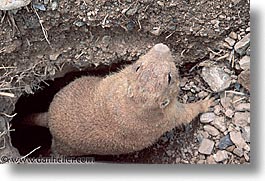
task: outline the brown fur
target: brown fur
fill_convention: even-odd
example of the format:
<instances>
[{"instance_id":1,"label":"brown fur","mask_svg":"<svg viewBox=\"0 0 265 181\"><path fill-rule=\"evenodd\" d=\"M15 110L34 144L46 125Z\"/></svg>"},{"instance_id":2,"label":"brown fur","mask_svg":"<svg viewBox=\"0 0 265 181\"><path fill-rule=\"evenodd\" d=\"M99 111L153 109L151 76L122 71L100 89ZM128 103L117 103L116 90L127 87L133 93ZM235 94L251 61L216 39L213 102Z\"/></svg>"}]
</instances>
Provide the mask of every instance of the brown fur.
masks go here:
<instances>
[{"instance_id":1,"label":"brown fur","mask_svg":"<svg viewBox=\"0 0 265 181\"><path fill-rule=\"evenodd\" d=\"M151 145L164 133L183 123L188 123L201 112L207 111L213 99L206 99L197 103L187 104L182 104L177 101L179 77L169 49L166 45L161 44L157 44L145 55L141 57L137 62L129 66L117 73L104 78L92 77L83 77L74 81L60 91L54 98L50 106L48 113L48 126L53 137L52 150L59 154L74 156L93 154L121 154L141 150Z\"/></svg>"}]
</instances>

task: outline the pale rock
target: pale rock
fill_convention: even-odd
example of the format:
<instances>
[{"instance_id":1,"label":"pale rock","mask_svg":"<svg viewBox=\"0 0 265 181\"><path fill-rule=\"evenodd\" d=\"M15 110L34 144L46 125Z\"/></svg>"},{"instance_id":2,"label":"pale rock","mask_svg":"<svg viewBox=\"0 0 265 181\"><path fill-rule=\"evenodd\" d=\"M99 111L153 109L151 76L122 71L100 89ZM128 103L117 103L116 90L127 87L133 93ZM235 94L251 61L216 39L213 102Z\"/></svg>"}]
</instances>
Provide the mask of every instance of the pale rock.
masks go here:
<instances>
[{"instance_id":1,"label":"pale rock","mask_svg":"<svg viewBox=\"0 0 265 181\"><path fill-rule=\"evenodd\" d=\"M233 151L236 147L237 146L233 145L228 147L225 149L229 152L233 152ZM232 142L232 144L233 144L233 143Z\"/></svg>"},{"instance_id":2,"label":"pale rock","mask_svg":"<svg viewBox=\"0 0 265 181\"><path fill-rule=\"evenodd\" d=\"M244 152L243 152L242 148L235 148L233 151L234 154L240 157L242 157Z\"/></svg>"},{"instance_id":3,"label":"pale rock","mask_svg":"<svg viewBox=\"0 0 265 181\"><path fill-rule=\"evenodd\" d=\"M177 157L175 162L178 163L180 163L181 159L180 157Z\"/></svg>"},{"instance_id":4,"label":"pale rock","mask_svg":"<svg viewBox=\"0 0 265 181\"><path fill-rule=\"evenodd\" d=\"M199 99L200 98L204 98L207 97L209 93L208 93L204 91L200 91L198 94Z\"/></svg>"},{"instance_id":5,"label":"pale rock","mask_svg":"<svg viewBox=\"0 0 265 181\"><path fill-rule=\"evenodd\" d=\"M246 126L242 128L242 136L245 141L249 143L250 143L250 126Z\"/></svg>"},{"instance_id":6,"label":"pale rock","mask_svg":"<svg viewBox=\"0 0 265 181\"><path fill-rule=\"evenodd\" d=\"M209 67L203 67L202 72L202 77L204 80L210 87L214 92L219 92L224 90L229 87L231 83L231 79L229 74L225 73L223 69L217 66L213 66Z\"/></svg>"},{"instance_id":7,"label":"pale rock","mask_svg":"<svg viewBox=\"0 0 265 181\"><path fill-rule=\"evenodd\" d=\"M241 58L239 62L239 66L240 64L241 69L246 70L250 69L250 56L245 56Z\"/></svg>"},{"instance_id":8,"label":"pale rock","mask_svg":"<svg viewBox=\"0 0 265 181\"><path fill-rule=\"evenodd\" d=\"M203 138L208 138L209 137L209 133L205 131L203 131L202 134Z\"/></svg>"},{"instance_id":9,"label":"pale rock","mask_svg":"<svg viewBox=\"0 0 265 181\"><path fill-rule=\"evenodd\" d=\"M238 131L232 131L231 133L230 131L230 136L231 140L237 147L242 149L243 147L245 150L249 150L249 146L247 145L240 132Z\"/></svg>"},{"instance_id":10,"label":"pale rock","mask_svg":"<svg viewBox=\"0 0 265 181\"><path fill-rule=\"evenodd\" d=\"M226 38L225 39L225 43L226 41L229 45L230 46L232 47L232 45L233 47L236 41L233 39L229 37L228 37Z\"/></svg>"},{"instance_id":11,"label":"pale rock","mask_svg":"<svg viewBox=\"0 0 265 181\"><path fill-rule=\"evenodd\" d=\"M221 162L229 158L228 157L227 151L223 150L218 150L216 154L213 155L213 159L214 158L216 162Z\"/></svg>"},{"instance_id":12,"label":"pale rock","mask_svg":"<svg viewBox=\"0 0 265 181\"><path fill-rule=\"evenodd\" d=\"M240 111L238 112L246 111L250 111L250 103L240 103L236 105L235 106L235 111Z\"/></svg>"},{"instance_id":13,"label":"pale rock","mask_svg":"<svg viewBox=\"0 0 265 181\"><path fill-rule=\"evenodd\" d=\"M238 4L241 0L231 0L234 4L234 5Z\"/></svg>"},{"instance_id":14,"label":"pale rock","mask_svg":"<svg viewBox=\"0 0 265 181\"><path fill-rule=\"evenodd\" d=\"M250 91L251 87L249 86L251 86L250 81L250 70L245 70L241 72L238 76L238 83L239 83L249 91Z\"/></svg>"},{"instance_id":15,"label":"pale rock","mask_svg":"<svg viewBox=\"0 0 265 181\"><path fill-rule=\"evenodd\" d=\"M203 154L210 155L212 152L214 146L214 142L211 140L207 139L203 139L198 150L199 152Z\"/></svg>"},{"instance_id":16,"label":"pale rock","mask_svg":"<svg viewBox=\"0 0 265 181\"><path fill-rule=\"evenodd\" d=\"M199 164L205 164L206 161L204 160L200 160L196 163Z\"/></svg>"},{"instance_id":17,"label":"pale rock","mask_svg":"<svg viewBox=\"0 0 265 181\"><path fill-rule=\"evenodd\" d=\"M225 114L227 117L232 118L234 115L234 111L233 110L229 108L230 109L226 109Z\"/></svg>"},{"instance_id":18,"label":"pale rock","mask_svg":"<svg viewBox=\"0 0 265 181\"><path fill-rule=\"evenodd\" d=\"M227 96L222 96L224 97L221 97L220 101L222 106L223 106L224 109L228 109L233 107L232 104L232 98Z\"/></svg>"},{"instance_id":19,"label":"pale rock","mask_svg":"<svg viewBox=\"0 0 265 181\"><path fill-rule=\"evenodd\" d=\"M61 54L61 52L56 52L54 53L49 55L49 59L53 61L56 61L57 59Z\"/></svg>"},{"instance_id":20,"label":"pale rock","mask_svg":"<svg viewBox=\"0 0 265 181\"><path fill-rule=\"evenodd\" d=\"M247 153L245 151L244 154L243 154L246 161L248 162L249 161L249 157Z\"/></svg>"},{"instance_id":21,"label":"pale rock","mask_svg":"<svg viewBox=\"0 0 265 181\"><path fill-rule=\"evenodd\" d=\"M218 104L215 106L214 107L214 113L217 115L221 115L221 113L223 110L222 106Z\"/></svg>"},{"instance_id":22,"label":"pale rock","mask_svg":"<svg viewBox=\"0 0 265 181\"><path fill-rule=\"evenodd\" d=\"M228 42L223 42L222 46L224 47L222 48L228 48L226 49L232 50L234 48L227 43Z\"/></svg>"},{"instance_id":23,"label":"pale rock","mask_svg":"<svg viewBox=\"0 0 265 181\"><path fill-rule=\"evenodd\" d=\"M205 131L207 131L210 135L215 136L217 136L219 133L219 131L214 127L210 125L206 125L203 127Z\"/></svg>"},{"instance_id":24,"label":"pale rock","mask_svg":"<svg viewBox=\"0 0 265 181\"><path fill-rule=\"evenodd\" d=\"M242 127L247 126L250 122L250 112L235 112L234 118L233 119L233 123L237 126Z\"/></svg>"},{"instance_id":25,"label":"pale rock","mask_svg":"<svg viewBox=\"0 0 265 181\"><path fill-rule=\"evenodd\" d=\"M214 120L214 121L211 122L211 123L214 127L218 129L222 132L226 131L227 128L225 120L225 117L221 116L216 116Z\"/></svg>"},{"instance_id":26,"label":"pale rock","mask_svg":"<svg viewBox=\"0 0 265 181\"><path fill-rule=\"evenodd\" d=\"M235 40L237 39L237 34L234 32L230 32L229 37Z\"/></svg>"},{"instance_id":27,"label":"pale rock","mask_svg":"<svg viewBox=\"0 0 265 181\"><path fill-rule=\"evenodd\" d=\"M14 10L28 5L31 1L32 0L1 0L0 3L0 10L5 10L3 11L10 10Z\"/></svg>"},{"instance_id":28,"label":"pale rock","mask_svg":"<svg viewBox=\"0 0 265 181\"><path fill-rule=\"evenodd\" d=\"M206 160L207 164L217 164L215 160L211 154L210 156L208 156Z\"/></svg>"},{"instance_id":29,"label":"pale rock","mask_svg":"<svg viewBox=\"0 0 265 181\"><path fill-rule=\"evenodd\" d=\"M215 118L215 114L211 112L207 113L203 113L200 117L200 122L203 123L208 123L212 122Z\"/></svg>"},{"instance_id":30,"label":"pale rock","mask_svg":"<svg viewBox=\"0 0 265 181\"><path fill-rule=\"evenodd\" d=\"M250 33L249 33L234 45L236 46L234 47L236 52L242 56L243 55L246 53L246 49L249 47L250 43Z\"/></svg>"},{"instance_id":31,"label":"pale rock","mask_svg":"<svg viewBox=\"0 0 265 181\"><path fill-rule=\"evenodd\" d=\"M248 28L247 27L245 31L247 32L250 32L251 30L251 28L249 27Z\"/></svg>"}]
</instances>

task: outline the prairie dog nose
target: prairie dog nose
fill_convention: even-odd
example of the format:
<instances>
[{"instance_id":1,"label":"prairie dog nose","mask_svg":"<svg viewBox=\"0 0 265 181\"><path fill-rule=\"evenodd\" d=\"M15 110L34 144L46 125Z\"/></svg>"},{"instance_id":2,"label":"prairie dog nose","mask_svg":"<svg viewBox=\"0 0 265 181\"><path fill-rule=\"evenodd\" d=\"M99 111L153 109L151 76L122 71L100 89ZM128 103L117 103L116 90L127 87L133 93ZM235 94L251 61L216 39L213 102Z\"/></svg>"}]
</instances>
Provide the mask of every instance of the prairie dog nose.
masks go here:
<instances>
[{"instance_id":1,"label":"prairie dog nose","mask_svg":"<svg viewBox=\"0 0 265 181\"><path fill-rule=\"evenodd\" d=\"M160 44L156 44L153 48L155 51L159 53L163 53L164 54L165 53L169 53L170 51L169 47L166 45L162 43L158 43Z\"/></svg>"}]
</instances>

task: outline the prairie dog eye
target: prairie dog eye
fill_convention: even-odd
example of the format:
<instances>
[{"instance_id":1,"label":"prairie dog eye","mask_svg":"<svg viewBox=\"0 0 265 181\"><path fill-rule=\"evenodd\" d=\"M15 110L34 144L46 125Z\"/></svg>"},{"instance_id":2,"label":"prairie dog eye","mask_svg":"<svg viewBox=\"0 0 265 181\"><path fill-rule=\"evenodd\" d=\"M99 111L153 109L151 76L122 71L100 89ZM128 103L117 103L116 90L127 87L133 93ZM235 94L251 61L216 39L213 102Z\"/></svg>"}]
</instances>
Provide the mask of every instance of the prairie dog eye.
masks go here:
<instances>
[{"instance_id":1,"label":"prairie dog eye","mask_svg":"<svg viewBox=\"0 0 265 181\"><path fill-rule=\"evenodd\" d=\"M140 64L138 67L137 65L136 72L140 69Z\"/></svg>"},{"instance_id":2,"label":"prairie dog eye","mask_svg":"<svg viewBox=\"0 0 265 181\"><path fill-rule=\"evenodd\" d=\"M171 78L171 73L168 73L168 84L172 83L171 82L172 76Z\"/></svg>"}]
</instances>

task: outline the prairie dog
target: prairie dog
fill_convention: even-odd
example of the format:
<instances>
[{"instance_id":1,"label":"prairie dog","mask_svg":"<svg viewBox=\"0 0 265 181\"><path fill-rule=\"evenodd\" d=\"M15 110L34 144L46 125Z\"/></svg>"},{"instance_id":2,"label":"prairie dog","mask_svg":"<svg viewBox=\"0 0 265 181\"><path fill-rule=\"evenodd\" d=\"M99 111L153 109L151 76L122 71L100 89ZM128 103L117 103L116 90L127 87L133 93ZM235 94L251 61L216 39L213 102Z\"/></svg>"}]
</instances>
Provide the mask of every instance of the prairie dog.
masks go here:
<instances>
[{"instance_id":1,"label":"prairie dog","mask_svg":"<svg viewBox=\"0 0 265 181\"><path fill-rule=\"evenodd\" d=\"M201 112L207 111L213 100L208 98L195 103L183 104L178 102L177 98L179 87L179 77L169 48L165 45L161 43L151 48L148 53L142 56L133 64L128 66L119 72L103 78L88 76L82 77L72 82L57 93L50 105L48 112L32 115L30 119L35 124L48 127L53 137L52 144L52 151L55 153L68 156L78 156L91 154L106 155L112 154L113 155L129 153L143 149L153 144L164 133L179 125L188 123Z\"/></svg>"}]
</instances>

